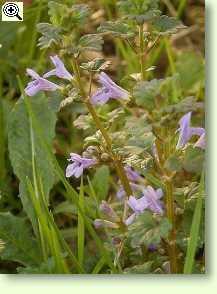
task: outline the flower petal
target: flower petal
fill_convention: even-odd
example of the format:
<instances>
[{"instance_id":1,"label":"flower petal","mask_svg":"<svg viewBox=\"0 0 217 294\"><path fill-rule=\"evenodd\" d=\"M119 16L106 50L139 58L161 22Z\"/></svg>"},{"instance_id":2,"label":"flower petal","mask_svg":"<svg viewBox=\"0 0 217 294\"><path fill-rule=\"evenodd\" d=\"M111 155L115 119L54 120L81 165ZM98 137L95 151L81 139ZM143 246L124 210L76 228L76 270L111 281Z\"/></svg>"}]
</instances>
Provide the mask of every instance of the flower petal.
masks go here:
<instances>
[{"instance_id":1,"label":"flower petal","mask_svg":"<svg viewBox=\"0 0 217 294\"><path fill-rule=\"evenodd\" d=\"M200 136L200 137L196 143L195 143L194 147L199 147L197 148L205 149L206 147L205 132Z\"/></svg>"},{"instance_id":2,"label":"flower petal","mask_svg":"<svg viewBox=\"0 0 217 294\"><path fill-rule=\"evenodd\" d=\"M65 67L64 63L61 60L57 55L53 56L50 56L50 58L52 62L55 66L56 67L55 70L55 75L60 78L66 79L70 81L73 77L67 70Z\"/></svg>"},{"instance_id":3,"label":"flower petal","mask_svg":"<svg viewBox=\"0 0 217 294\"><path fill-rule=\"evenodd\" d=\"M34 79L36 79L40 78L40 75L32 69L27 68L26 71L28 75Z\"/></svg>"},{"instance_id":4,"label":"flower petal","mask_svg":"<svg viewBox=\"0 0 217 294\"><path fill-rule=\"evenodd\" d=\"M132 224L136 217L136 215L134 212L132 215L128 217L125 221L125 223L128 227L131 223Z\"/></svg>"},{"instance_id":5,"label":"flower petal","mask_svg":"<svg viewBox=\"0 0 217 294\"><path fill-rule=\"evenodd\" d=\"M33 96L37 94L41 89L38 82L36 80L28 83L26 89L25 87L24 92L27 94L25 95L32 96Z\"/></svg>"}]
</instances>

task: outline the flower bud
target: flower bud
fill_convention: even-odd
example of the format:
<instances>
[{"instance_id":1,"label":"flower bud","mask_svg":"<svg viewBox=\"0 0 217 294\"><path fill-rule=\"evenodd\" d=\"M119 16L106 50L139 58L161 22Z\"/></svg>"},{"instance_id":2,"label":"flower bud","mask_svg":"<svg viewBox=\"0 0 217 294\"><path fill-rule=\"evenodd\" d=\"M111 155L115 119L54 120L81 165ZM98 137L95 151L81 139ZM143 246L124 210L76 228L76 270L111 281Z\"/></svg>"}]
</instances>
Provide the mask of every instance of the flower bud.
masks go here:
<instances>
[{"instance_id":1,"label":"flower bud","mask_svg":"<svg viewBox=\"0 0 217 294\"><path fill-rule=\"evenodd\" d=\"M103 200L101 203L99 208L101 212L110 218L114 220L117 220L118 218L118 217L116 213L112 208L107 202Z\"/></svg>"},{"instance_id":2,"label":"flower bud","mask_svg":"<svg viewBox=\"0 0 217 294\"><path fill-rule=\"evenodd\" d=\"M101 158L102 161L109 161L110 157L108 153L102 153Z\"/></svg>"},{"instance_id":3,"label":"flower bud","mask_svg":"<svg viewBox=\"0 0 217 294\"><path fill-rule=\"evenodd\" d=\"M119 224L118 226L117 224L106 220L100 219L96 219L95 218L94 223L95 228L111 228L115 229L119 228Z\"/></svg>"},{"instance_id":4,"label":"flower bud","mask_svg":"<svg viewBox=\"0 0 217 294\"><path fill-rule=\"evenodd\" d=\"M121 241L122 240L118 237L113 237L112 239L112 243L115 247L116 246L120 245Z\"/></svg>"}]
</instances>

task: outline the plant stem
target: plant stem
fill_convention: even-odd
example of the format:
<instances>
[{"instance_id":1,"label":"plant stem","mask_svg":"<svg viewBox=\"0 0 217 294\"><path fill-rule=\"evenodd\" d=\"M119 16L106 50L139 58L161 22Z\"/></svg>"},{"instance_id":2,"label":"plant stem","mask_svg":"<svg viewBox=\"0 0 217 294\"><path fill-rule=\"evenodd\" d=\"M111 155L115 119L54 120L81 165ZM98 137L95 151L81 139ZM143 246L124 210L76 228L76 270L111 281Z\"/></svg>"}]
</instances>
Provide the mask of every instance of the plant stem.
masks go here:
<instances>
[{"instance_id":1,"label":"plant stem","mask_svg":"<svg viewBox=\"0 0 217 294\"><path fill-rule=\"evenodd\" d=\"M166 193L166 206L167 216L172 225L172 229L169 238L169 249L168 247L170 260L171 273L177 273L177 262L176 238L175 216L174 211L174 200L173 195L174 191L173 186L171 179L169 179L165 181Z\"/></svg>"},{"instance_id":2,"label":"plant stem","mask_svg":"<svg viewBox=\"0 0 217 294\"><path fill-rule=\"evenodd\" d=\"M162 148L160 148L160 143L169 148L164 148L165 156L167 159L170 153L170 146L166 146L165 142L160 142L157 138L155 146L156 145L157 152L159 159L159 163L158 161L160 171L165 179L164 183L166 192L166 211L167 217L172 225L172 229L170 234L169 237L169 241L168 250L170 262L170 267L171 273L177 273L177 260L176 239L176 227L175 223L176 223L175 219L174 194L174 189L172 180L171 176L169 172L165 170L164 165L164 158L162 152Z\"/></svg>"},{"instance_id":3,"label":"plant stem","mask_svg":"<svg viewBox=\"0 0 217 294\"><path fill-rule=\"evenodd\" d=\"M143 24L139 26L139 39L140 55L140 68L142 79L143 80L145 80L145 64L144 47L144 39L143 28Z\"/></svg>"},{"instance_id":4,"label":"plant stem","mask_svg":"<svg viewBox=\"0 0 217 294\"><path fill-rule=\"evenodd\" d=\"M72 63L72 64L74 72L78 85L80 92L81 95L85 104L95 123L97 128L99 129L106 143L108 151L113 159L116 170L122 184L127 195L125 202L123 217L123 220L125 220L127 213L127 204L128 196L129 197L134 194L133 193L127 177L122 163L119 157L113 152L112 147L112 141L108 133L104 127L103 126L94 108L91 103L90 104L89 98L86 94L83 87L80 74L80 70L76 59L73 56Z\"/></svg>"}]
</instances>

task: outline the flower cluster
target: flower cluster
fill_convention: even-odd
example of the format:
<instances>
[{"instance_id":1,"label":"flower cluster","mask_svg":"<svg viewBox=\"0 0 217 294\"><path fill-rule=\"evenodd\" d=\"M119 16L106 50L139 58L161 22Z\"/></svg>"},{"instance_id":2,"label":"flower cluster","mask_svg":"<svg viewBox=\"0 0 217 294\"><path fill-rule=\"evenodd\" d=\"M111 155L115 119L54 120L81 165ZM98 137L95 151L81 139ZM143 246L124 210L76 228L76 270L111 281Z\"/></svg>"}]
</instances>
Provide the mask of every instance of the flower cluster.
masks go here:
<instances>
[{"instance_id":1,"label":"flower cluster","mask_svg":"<svg viewBox=\"0 0 217 294\"><path fill-rule=\"evenodd\" d=\"M154 190L152 186L147 186L143 191L142 195L143 195L141 198L137 199L135 197L131 196L128 201L128 204L133 211L133 215L129 216L125 223L127 224L125 225L130 225L135 219L139 214L143 213L145 209L148 209L155 213L160 214L164 213L163 212L163 205L161 201L159 200L163 197L163 193L162 189L160 189Z\"/></svg>"},{"instance_id":2,"label":"flower cluster","mask_svg":"<svg viewBox=\"0 0 217 294\"><path fill-rule=\"evenodd\" d=\"M161 200L163 196L163 192L160 188L156 190L150 186L144 187L143 181L143 177L129 166L125 166L124 169L133 193L139 193L141 197L137 198L131 194L127 202L128 206L132 209L133 213L125 220L125 224L128 225L132 224L136 217L148 209L154 213L163 214L163 204ZM41 78L33 69L27 69L27 74L33 78L33 81L29 82L25 90L26 94L30 96L34 95L39 91L55 91L61 87L47 80L47 78L53 75L66 80L70 81L74 78L66 69L63 63L58 56L50 56L51 60L55 67L56 68L46 73ZM102 105L109 101L109 99L124 100L129 100L129 92L125 90L113 82L109 76L102 71L99 75L99 82L103 86L94 93L90 98L90 102L94 105ZM194 145L194 146L205 150L205 129L200 127L191 127L191 111L182 117L179 122L179 137L176 148L179 149L184 148L189 141L194 135L199 136L199 138ZM66 177L74 176L74 177L78 178L83 174L84 170L96 165L97 161L95 158L86 158L74 153L70 153L69 163L66 169ZM103 226L113 228L117 228L118 226L114 221L120 220L115 212L106 202L102 202L100 208L111 220L105 220L97 219L94 223L97 228ZM119 200L124 200L126 197L126 192L123 186L121 185L116 195ZM155 144L152 147L153 153L158 156Z\"/></svg>"},{"instance_id":3,"label":"flower cluster","mask_svg":"<svg viewBox=\"0 0 217 294\"><path fill-rule=\"evenodd\" d=\"M73 79L72 75L68 72L63 63L57 55L55 56L50 56L51 60L55 67L56 68L44 74L42 77L32 69L27 69L27 74L34 80L30 82L29 82L25 90L26 95L30 96L34 96L35 95L40 91L56 91L56 90L61 88L61 87L54 83L47 80L47 78L54 75L62 79L71 80Z\"/></svg>"},{"instance_id":4,"label":"flower cluster","mask_svg":"<svg viewBox=\"0 0 217 294\"><path fill-rule=\"evenodd\" d=\"M94 159L86 158L82 157L79 155L74 153L70 153L70 159L67 160L70 162L66 169L66 177L70 177L73 176L77 178L78 178L82 175L84 170L96 164L98 162Z\"/></svg>"},{"instance_id":5,"label":"flower cluster","mask_svg":"<svg viewBox=\"0 0 217 294\"><path fill-rule=\"evenodd\" d=\"M129 180L132 191L142 190L142 186L138 184L142 181L143 177L137 172L133 170L130 166L125 166L125 169L124 167L128 180ZM126 193L123 186L121 184L120 187L116 194L117 198L120 200L124 199L124 198L126 195Z\"/></svg>"}]
</instances>

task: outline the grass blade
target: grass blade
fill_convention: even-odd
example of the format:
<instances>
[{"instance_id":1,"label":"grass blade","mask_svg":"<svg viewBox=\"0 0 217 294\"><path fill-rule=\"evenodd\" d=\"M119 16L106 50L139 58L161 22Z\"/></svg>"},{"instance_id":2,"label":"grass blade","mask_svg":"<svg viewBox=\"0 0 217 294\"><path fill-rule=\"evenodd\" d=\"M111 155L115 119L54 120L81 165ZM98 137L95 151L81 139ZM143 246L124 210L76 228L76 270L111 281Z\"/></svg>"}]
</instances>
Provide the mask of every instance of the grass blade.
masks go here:
<instances>
[{"instance_id":1,"label":"grass blade","mask_svg":"<svg viewBox=\"0 0 217 294\"><path fill-rule=\"evenodd\" d=\"M85 230L84 221L82 216L80 212L78 210L78 225L77 230L78 254L78 260L81 265L83 264L84 254L84 248L85 234ZM83 210L84 212L84 195L83 182L83 178L82 176L81 180L79 198L79 204Z\"/></svg>"},{"instance_id":2,"label":"grass blade","mask_svg":"<svg viewBox=\"0 0 217 294\"><path fill-rule=\"evenodd\" d=\"M94 268L91 274L98 274L102 268L105 264L106 262L104 257L101 257L100 259Z\"/></svg>"},{"instance_id":3,"label":"grass blade","mask_svg":"<svg viewBox=\"0 0 217 294\"><path fill-rule=\"evenodd\" d=\"M185 260L184 269L184 274L191 274L193 269L194 261L197 245L198 238L199 236L199 232L201 220L202 208L203 203L204 185L204 176L202 173L200 184L199 193L193 217L190 233L190 237L188 243L187 252Z\"/></svg>"}]
</instances>

